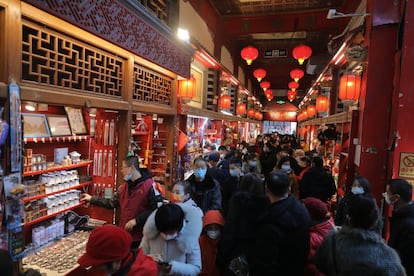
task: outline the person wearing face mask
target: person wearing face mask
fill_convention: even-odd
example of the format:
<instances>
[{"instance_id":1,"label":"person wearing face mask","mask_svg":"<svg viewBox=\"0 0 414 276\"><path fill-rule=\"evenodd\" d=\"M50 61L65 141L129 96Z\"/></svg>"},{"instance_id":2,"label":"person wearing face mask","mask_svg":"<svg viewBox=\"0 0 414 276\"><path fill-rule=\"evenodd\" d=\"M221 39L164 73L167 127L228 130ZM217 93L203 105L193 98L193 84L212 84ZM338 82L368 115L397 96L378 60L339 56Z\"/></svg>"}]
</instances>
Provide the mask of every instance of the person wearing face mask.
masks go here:
<instances>
[{"instance_id":1,"label":"person wearing face mask","mask_svg":"<svg viewBox=\"0 0 414 276\"><path fill-rule=\"evenodd\" d=\"M127 156L122 163L122 172L124 181L115 193L112 198L103 198L98 195L91 196L90 194L85 193L81 195L81 201L90 202L90 204L110 209L120 208L120 215L119 226L125 229L131 234L133 242L132 246L137 248L142 238L142 230L146 220L150 213L160 205L163 201L163 197L156 185L150 173L147 169L139 168L139 162L137 156Z\"/></svg>"},{"instance_id":2,"label":"person wearing face mask","mask_svg":"<svg viewBox=\"0 0 414 276\"><path fill-rule=\"evenodd\" d=\"M293 170L292 171L290 160L292 159L288 156L282 156L278 164L277 169L280 170L284 171L289 177L289 181L290 193L294 195L298 200L299 198L299 189L297 177Z\"/></svg>"},{"instance_id":3,"label":"person wearing face mask","mask_svg":"<svg viewBox=\"0 0 414 276\"><path fill-rule=\"evenodd\" d=\"M270 142L268 142L264 144L262 153L260 154L259 159L261 166L263 175L266 177L273 170L277 163L276 152L276 151L275 147L270 144Z\"/></svg>"},{"instance_id":4,"label":"person wearing face mask","mask_svg":"<svg viewBox=\"0 0 414 276\"><path fill-rule=\"evenodd\" d=\"M91 232L86 245L86 252L77 260L83 270L87 268L88 272L84 271L84 275L97 275L99 275L94 273L104 272L107 275L149 276L157 276L158 274L157 266L153 259L145 255L140 249L136 250L130 248L132 240L128 232L121 228L113 225L108 224L96 228Z\"/></svg>"},{"instance_id":5,"label":"person wearing face mask","mask_svg":"<svg viewBox=\"0 0 414 276\"><path fill-rule=\"evenodd\" d=\"M191 187L189 182L187 181L178 181L173 187L171 191L171 194L170 198L171 202L176 203L183 203L187 205L191 206L195 208L203 215L202 211L197 205L191 197L190 195L191 191Z\"/></svg>"},{"instance_id":6,"label":"person wearing face mask","mask_svg":"<svg viewBox=\"0 0 414 276\"><path fill-rule=\"evenodd\" d=\"M222 197L219 182L210 175L207 169L207 162L202 158L196 158L194 161L194 169L193 174L189 176L187 180L190 184L191 190L191 197L205 214L209 210L221 210L222 206L221 207Z\"/></svg>"},{"instance_id":7,"label":"person wearing face mask","mask_svg":"<svg viewBox=\"0 0 414 276\"><path fill-rule=\"evenodd\" d=\"M392 205L393 206L392 217L389 218L390 226L390 234L388 244L396 250L406 271L407 275L411 276L414 275L414 204L412 200L412 194L413 186L404 179L392 179L387 184L386 191L383 195L387 204Z\"/></svg>"},{"instance_id":8,"label":"person wearing face mask","mask_svg":"<svg viewBox=\"0 0 414 276\"><path fill-rule=\"evenodd\" d=\"M220 276L221 272L219 268L216 263L217 252L218 250L218 245L223 227L224 223L223 217L220 211L216 210L209 210L205 215L203 219L203 230L201 235L199 239L200 246L202 259L202 270L199 276Z\"/></svg>"},{"instance_id":9,"label":"person wearing face mask","mask_svg":"<svg viewBox=\"0 0 414 276\"><path fill-rule=\"evenodd\" d=\"M150 256L157 262L158 266L159 275L187 275L196 276L201 270L201 254L200 250L199 239L202 229L202 214L195 208L186 204L180 203L169 203L161 206L149 216L143 230L144 236L140 246L144 253Z\"/></svg>"},{"instance_id":10,"label":"person wearing face mask","mask_svg":"<svg viewBox=\"0 0 414 276\"><path fill-rule=\"evenodd\" d=\"M346 222L347 213L348 213L349 204L353 197L357 195L363 195L367 197L369 197L375 200L371 193L370 183L369 183L368 179L365 178L361 176L359 176L354 179L352 183L350 192L349 192L343 197L338 206L337 211L336 211L334 220L336 225L341 226Z\"/></svg>"},{"instance_id":11,"label":"person wearing face mask","mask_svg":"<svg viewBox=\"0 0 414 276\"><path fill-rule=\"evenodd\" d=\"M242 170L244 174L250 173L254 173L260 175L262 170L261 169L261 164L257 157L255 153L248 153L247 157L246 155L246 160L242 165Z\"/></svg>"},{"instance_id":12,"label":"person wearing face mask","mask_svg":"<svg viewBox=\"0 0 414 276\"><path fill-rule=\"evenodd\" d=\"M226 215L228 210L229 204L229 202L231 198L236 192L240 190L240 182L242 175L243 177L242 167L242 163L240 159L233 157L229 159L229 169L230 177L226 179L225 183L221 186L222 200L222 206L224 215Z\"/></svg>"}]
</instances>

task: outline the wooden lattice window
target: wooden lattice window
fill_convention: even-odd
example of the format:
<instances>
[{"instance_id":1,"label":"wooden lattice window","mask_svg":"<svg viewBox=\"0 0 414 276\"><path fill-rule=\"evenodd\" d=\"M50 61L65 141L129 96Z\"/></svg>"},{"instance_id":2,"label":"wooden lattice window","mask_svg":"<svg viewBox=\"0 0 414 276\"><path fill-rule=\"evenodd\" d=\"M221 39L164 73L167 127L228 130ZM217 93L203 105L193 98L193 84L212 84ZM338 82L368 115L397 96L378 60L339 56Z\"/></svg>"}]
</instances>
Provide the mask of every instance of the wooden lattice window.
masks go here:
<instances>
[{"instance_id":1,"label":"wooden lattice window","mask_svg":"<svg viewBox=\"0 0 414 276\"><path fill-rule=\"evenodd\" d=\"M133 100L137 100L147 102L166 105L171 105L172 93L172 79L164 75L158 73L149 69L138 64L134 64L134 81Z\"/></svg>"},{"instance_id":2,"label":"wooden lattice window","mask_svg":"<svg viewBox=\"0 0 414 276\"><path fill-rule=\"evenodd\" d=\"M125 60L113 54L77 40L68 36L38 25L32 22L24 21L22 28L22 81L44 85L99 94L100 95L121 97L121 93L123 86L123 64Z\"/></svg>"}]
</instances>

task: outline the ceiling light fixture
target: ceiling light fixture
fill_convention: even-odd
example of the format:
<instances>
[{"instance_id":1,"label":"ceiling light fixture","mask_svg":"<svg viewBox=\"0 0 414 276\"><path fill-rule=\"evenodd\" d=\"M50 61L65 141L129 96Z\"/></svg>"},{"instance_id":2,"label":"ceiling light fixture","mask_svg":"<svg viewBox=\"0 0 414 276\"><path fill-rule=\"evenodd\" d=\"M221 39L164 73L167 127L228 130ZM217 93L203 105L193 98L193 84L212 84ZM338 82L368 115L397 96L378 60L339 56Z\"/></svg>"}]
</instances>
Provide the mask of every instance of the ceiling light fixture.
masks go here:
<instances>
[{"instance_id":1,"label":"ceiling light fixture","mask_svg":"<svg viewBox=\"0 0 414 276\"><path fill-rule=\"evenodd\" d=\"M369 13L357 14L346 14L339 12L338 13L336 9L329 9L328 13L326 18L328 19L332 19L346 17L362 16L366 16L370 15Z\"/></svg>"}]
</instances>

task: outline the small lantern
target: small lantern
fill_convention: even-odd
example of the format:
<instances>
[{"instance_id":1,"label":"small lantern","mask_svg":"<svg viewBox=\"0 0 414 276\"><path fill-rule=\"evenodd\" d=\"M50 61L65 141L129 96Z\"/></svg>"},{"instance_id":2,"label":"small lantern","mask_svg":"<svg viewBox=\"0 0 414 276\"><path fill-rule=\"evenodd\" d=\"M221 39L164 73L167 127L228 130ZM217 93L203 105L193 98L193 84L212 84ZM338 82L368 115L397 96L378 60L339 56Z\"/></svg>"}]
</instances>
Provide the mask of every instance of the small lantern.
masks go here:
<instances>
[{"instance_id":1,"label":"small lantern","mask_svg":"<svg viewBox=\"0 0 414 276\"><path fill-rule=\"evenodd\" d=\"M270 89L266 89L268 90L264 91L264 93L266 96L271 95L273 95L273 91Z\"/></svg>"},{"instance_id":2,"label":"small lantern","mask_svg":"<svg viewBox=\"0 0 414 276\"><path fill-rule=\"evenodd\" d=\"M359 99L360 93L361 83L361 79L359 75L351 74L344 74L340 79L339 89L339 93L338 97L343 101L353 101Z\"/></svg>"},{"instance_id":3,"label":"small lantern","mask_svg":"<svg viewBox=\"0 0 414 276\"><path fill-rule=\"evenodd\" d=\"M195 97L196 93L196 81L195 79L192 75L189 79L183 80L179 80L178 94L177 95L181 102L184 103L188 103Z\"/></svg>"},{"instance_id":4,"label":"small lantern","mask_svg":"<svg viewBox=\"0 0 414 276\"><path fill-rule=\"evenodd\" d=\"M241 50L241 57L245 60L248 65L251 65L252 61L256 59L257 59L258 55L258 50L252 46L247 46Z\"/></svg>"},{"instance_id":5,"label":"small lantern","mask_svg":"<svg viewBox=\"0 0 414 276\"><path fill-rule=\"evenodd\" d=\"M307 110L307 114L309 118L314 117L316 114L316 109L315 105L311 104L309 106L308 104Z\"/></svg>"},{"instance_id":6,"label":"small lantern","mask_svg":"<svg viewBox=\"0 0 414 276\"><path fill-rule=\"evenodd\" d=\"M271 101L273 98L274 97L273 94L266 94L266 99L269 101Z\"/></svg>"},{"instance_id":7,"label":"small lantern","mask_svg":"<svg viewBox=\"0 0 414 276\"><path fill-rule=\"evenodd\" d=\"M255 115L255 110L253 109L249 109L247 113L248 117L253 118Z\"/></svg>"},{"instance_id":8,"label":"small lantern","mask_svg":"<svg viewBox=\"0 0 414 276\"><path fill-rule=\"evenodd\" d=\"M299 83L294 81L292 81L288 83L288 87L293 91L294 91L299 88Z\"/></svg>"},{"instance_id":9,"label":"small lantern","mask_svg":"<svg viewBox=\"0 0 414 276\"><path fill-rule=\"evenodd\" d=\"M301 79L304 75L304 71L300 69L297 68L292 70L291 69L290 74L291 78L294 79L295 82L298 82L300 78Z\"/></svg>"},{"instance_id":10,"label":"small lantern","mask_svg":"<svg viewBox=\"0 0 414 276\"><path fill-rule=\"evenodd\" d=\"M270 82L266 81L264 81L260 83L260 87L265 91L269 88L270 88Z\"/></svg>"},{"instance_id":11,"label":"small lantern","mask_svg":"<svg viewBox=\"0 0 414 276\"><path fill-rule=\"evenodd\" d=\"M265 77L267 73L266 70L260 68L258 69L257 69L253 71L253 75L258 81L259 82Z\"/></svg>"},{"instance_id":12,"label":"small lantern","mask_svg":"<svg viewBox=\"0 0 414 276\"><path fill-rule=\"evenodd\" d=\"M246 104L240 103L237 105L236 112L239 115L244 115L246 112Z\"/></svg>"},{"instance_id":13,"label":"small lantern","mask_svg":"<svg viewBox=\"0 0 414 276\"><path fill-rule=\"evenodd\" d=\"M328 105L329 101L328 97L324 95L321 95L316 98L316 110L318 113L322 113L327 112L329 107Z\"/></svg>"},{"instance_id":14,"label":"small lantern","mask_svg":"<svg viewBox=\"0 0 414 276\"><path fill-rule=\"evenodd\" d=\"M256 111L254 116L255 116L256 119L260 120L261 116L261 112L260 111Z\"/></svg>"},{"instance_id":15,"label":"small lantern","mask_svg":"<svg viewBox=\"0 0 414 276\"><path fill-rule=\"evenodd\" d=\"M219 105L220 109L229 109L231 104L231 97L228 95L222 95L220 98L220 100Z\"/></svg>"},{"instance_id":16,"label":"small lantern","mask_svg":"<svg viewBox=\"0 0 414 276\"><path fill-rule=\"evenodd\" d=\"M297 46L293 49L292 54L293 57L298 60L298 61L301 66L304 62L304 60L308 59L312 54L312 50L309 46L305 45L300 45L298 46Z\"/></svg>"},{"instance_id":17,"label":"small lantern","mask_svg":"<svg viewBox=\"0 0 414 276\"><path fill-rule=\"evenodd\" d=\"M296 91L290 90L289 90L287 94L287 97L290 102L291 102L295 99L297 94Z\"/></svg>"}]
</instances>

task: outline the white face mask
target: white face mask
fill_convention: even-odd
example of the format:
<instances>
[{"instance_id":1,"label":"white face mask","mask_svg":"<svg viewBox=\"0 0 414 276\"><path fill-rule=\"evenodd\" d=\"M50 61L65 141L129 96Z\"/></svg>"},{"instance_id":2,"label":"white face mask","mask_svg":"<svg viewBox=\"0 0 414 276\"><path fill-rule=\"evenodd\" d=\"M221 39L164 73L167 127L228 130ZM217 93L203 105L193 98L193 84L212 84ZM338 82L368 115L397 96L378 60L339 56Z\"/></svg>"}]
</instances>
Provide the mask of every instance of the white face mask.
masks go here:
<instances>
[{"instance_id":1,"label":"white face mask","mask_svg":"<svg viewBox=\"0 0 414 276\"><path fill-rule=\"evenodd\" d=\"M248 152L248 151L245 147L242 151L243 154L247 154Z\"/></svg>"},{"instance_id":2,"label":"white face mask","mask_svg":"<svg viewBox=\"0 0 414 276\"><path fill-rule=\"evenodd\" d=\"M249 161L249 165L252 167L256 167L257 166L257 162L255 161Z\"/></svg>"},{"instance_id":3,"label":"white face mask","mask_svg":"<svg viewBox=\"0 0 414 276\"><path fill-rule=\"evenodd\" d=\"M396 202L392 202L389 195L385 192L381 195L384 197L386 203L390 205L392 205Z\"/></svg>"},{"instance_id":4,"label":"white face mask","mask_svg":"<svg viewBox=\"0 0 414 276\"><path fill-rule=\"evenodd\" d=\"M207 231L207 236L211 238L212 239L217 239L220 235L221 234L220 230L209 230L211 231Z\"/></svg>"},{"instance_id":5,"label":"white face mask","mask_svg":"<svg viewBox=\"0 0 414 276\"><path fill-rule=\"evenodd\" d=\"M354 186L353 188L352 186L351 192L356 195L360 195L364 194L364 189L361 187Z\"/></svg>"},{"instance_id":6,"label":"white face mask","mask_svg":"<svg viewBox=\"0 0 414 276\"><path fill-rule=\"evenodd\" d=\"M177 232L173 234L168 234L162 233L160 234L163 239L167 241L169 240L173 240L173 239L177 238L178 234L178 232Z\"/></svg>"},{"instance_id":7,"label":"white face mask","mask_svg":"<svg viewBox=\"0 0 414 276\"><path fill-rule=\"evenodd\" d=\"M220 154L220 159L225 159L225 154Z\"/></svg>"}]
</instances>

